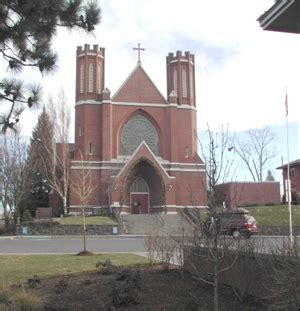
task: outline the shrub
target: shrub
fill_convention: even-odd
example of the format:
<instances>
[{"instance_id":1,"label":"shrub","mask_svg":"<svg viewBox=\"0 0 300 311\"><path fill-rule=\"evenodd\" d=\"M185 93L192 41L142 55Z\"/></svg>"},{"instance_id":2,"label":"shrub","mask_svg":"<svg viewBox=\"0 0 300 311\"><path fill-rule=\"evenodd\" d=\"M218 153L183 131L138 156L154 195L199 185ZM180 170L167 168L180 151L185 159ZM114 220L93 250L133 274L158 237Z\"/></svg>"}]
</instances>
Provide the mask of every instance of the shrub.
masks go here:
<instances>
[{"instance_id":1,"label":"shrub","mask_svg":"<svg viewBox=\"0 0 300 311\"><path fill-rule=\"evenodd\" d=\"M67 282L63 279L61 279L55 286L55 292L58 294L63 293L67 288Z\"/></svg>"},{"instance_id":2,"label":"shrub","mask_svg":"<svg viewBox=\"0 0 300 311\"><path fill-rule=\"evenodd\" d=\"M136 270L124 269L118 276L116 280L119 281L125 280L127 285L130 286L134 287L140 290L142 288L143 280L142 273L140 269Z\"/></svg>"},{"instance_id":3,"label":"shrub","mask_svg":"<svg viewBox=\"0 0 300 311\"><path fill-rule=\"evenodd\" d=\"M28 279L27 282L27 283L30 288L34 288L35 287L39 284L41 283L41 279L35 275L33 277Z\"/></svg>"},{"instance_id":4,"label":"shrub","mask_svg":"<svg viewBox=\"0 0 300 311\"><path fill-rule=\"evenodd\" d=\"M264 205L267 206L274 206L277 205L273 202L268 202Z\"/></svg>"},{"instance_id":5,"label":"shrub","mask_svg":"<svg viewBox=\"0 0 300 311\"><path fill-rule=\"evenodd\" d=\"M28 212L30 211L26 209L21 215L21 219L20 220L21 222L25 222L32 221L32 216L30 212Z\"/></svg>"},{"instance_id":6,"label":"shrub","mask_svg":"<svg viewBox=\"0 0 300 311\"><path fill-rule=\"evenodd\" d=\"M243 206L245 207L254 207L258 206L257 203L248 203Z\"/></svg>"},{"instance_id":7,"label":"shrub","mask_svg":"<svg viewBox=\"0 0 300 311\"><path fill-rule=\"evenodd\" d=\"M112 263L110 259L108 259L103 262L104 261L98 261L96 264L96 269L99 271L97 272L103 274L101 275L106 275L113 274L115 272L115 268Z\"/></svg>"},{"instance_id":8,"label":"shrub","mask_svg":"<svg viewBox=\"0 0 300 311\"><path fill-rule=\"evenodd\" d=\"M117 308L127 306L138 304L138 294L142 287L143 281L142 274L140 270L123 270L118 276L116 280L119 281L125 281L121 287L113 283L112 290L112 305Z\"/></svg>"},{"instance_id":9,"label":"shrub","mask_svg":"<svg viewBox=\"0 0 300 311\"><path fill-rule=\"evenodd\" d=\"M11 293L9 289L6 287L4 287L0 289L0 307L1 305L0 309L2 310L2 305L5 304L3 305L8 305L10 301L10 297Z\"/></svg>"},{"instance_id":10,"label":"shrub","mask_svg":"<svg viewBox=\"0 0 300 311\"><path fill-rule=\"evenodd\" d=\"M15 310L28 311L38 311L43 310L44 303L44 299L41 297L29 291L27 291L23 288L24 289L13 294L13 300L12 305L17 309Z\"/></svg>"},{"instance_id":11,"label":"shrub","mask_svg":"<svg viewBox=\"0 0 300 311\"><path fill-rule=\"evenodd\" d=\"M42 310L45 302L43 297L37 295L30 291L25 289L24 287L20 289L14 289L14 290L4 287L0 291L0 310L10 310L33 311L38 311Z\"/></svg>"}]
</instances>

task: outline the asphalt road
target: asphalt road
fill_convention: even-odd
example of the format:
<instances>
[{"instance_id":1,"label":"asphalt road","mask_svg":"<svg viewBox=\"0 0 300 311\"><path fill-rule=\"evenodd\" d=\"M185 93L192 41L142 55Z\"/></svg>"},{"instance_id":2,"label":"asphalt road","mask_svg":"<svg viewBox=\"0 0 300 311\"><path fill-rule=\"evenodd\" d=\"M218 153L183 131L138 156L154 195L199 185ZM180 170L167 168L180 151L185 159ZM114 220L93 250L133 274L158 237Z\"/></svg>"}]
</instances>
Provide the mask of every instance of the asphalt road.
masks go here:
<instances>
[{"instance_id":1,"label":"asphalt road","mask_svg":"<svg viewBox=\"0 0 300 311\"><path fill-rule=\"evenodd\" d=\"M77 253L83 250L83 237L67 237L27 236L25 237L1 237L0 242L0 254L46 254L50 253L54 254L59 253ZM134 253L145 252L144 241L143 237L132 237L108 236L94 237L88 236L86 240L86 246L87 250L97 253Z\"/></svg>"},{"instance_id":2,"label":"asphalt road","mask_svg":"<svg viewBox=\"0 0 300 311\"><path fill-rule=\"evenodd\" d=\"M14 237L0 237L0 254L59 254L64 253L68 254L77 253L83 250L83 241L82 237L74 236L73 237L67 236L58 237L54 236L18 236ZM87 250L97 253L145 253L144 238L141 236L87 236ZM285 243L289 243L288 237L253 236L249 241L251 242L255 242L256 250L260 249L263 252L267 252L273 248L281 248ZM232 237L228 237L228 239L232 239ZM245 243L248 240L244 240Z\"/></svg>"}]
</instances>

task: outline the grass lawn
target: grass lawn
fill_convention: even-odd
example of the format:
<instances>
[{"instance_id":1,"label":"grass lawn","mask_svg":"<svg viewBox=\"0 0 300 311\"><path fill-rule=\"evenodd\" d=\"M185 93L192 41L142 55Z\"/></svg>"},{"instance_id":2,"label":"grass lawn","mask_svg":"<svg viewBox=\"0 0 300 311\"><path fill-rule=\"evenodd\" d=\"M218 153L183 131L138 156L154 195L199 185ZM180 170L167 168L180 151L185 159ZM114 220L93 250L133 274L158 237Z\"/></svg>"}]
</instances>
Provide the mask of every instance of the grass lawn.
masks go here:
<instances>
[{"instance_id":1,"label":"grass lawn","mask_svg":"<svg viewBox=\"0 0 300 311\"><path fill-rule=\"evenodd\" d=\"M245 208L254 216L258 223L258 224L262 226L275 225L289 226L289 213L287 205L280 205L276 206L270 206L248 207ZM300 206L292 205L292 213L293 225L300 225Z\"/></svg>"},{"instance_id":2,"label":"grass lawn","mask_svg":"<svg viewBox=\"0 0 300 311\"><path fill-rule=\"evenodd\" d=\"M93 225L97 224L102 225L106 225L117 224L117 222L113 219L109 217L103 216L86 216L85 219L86 224L89 225ZM81 225L83 224L83 220L82 216L71 216L67 217L61 218L56 219L58 220L60 224L65 225Z\"/></svg>"},{"instance_id":3,"label":"grass lawn","mask_svg":"<svg viewBox=\"0 0 300 311\"><path fill-rule=\"evenodd\" d=\"M92 256L60 255L0 255L0 267L1 285L7 285L25 283L27 280L35 275L41 278L47 278L62 275L87 271L94 270L97 261L105 261L106 259L110 259L114 265L119 266L126 265L145 264L149 262L147 258L132 254L99 254Z\"/></svg>"}]
</instances>

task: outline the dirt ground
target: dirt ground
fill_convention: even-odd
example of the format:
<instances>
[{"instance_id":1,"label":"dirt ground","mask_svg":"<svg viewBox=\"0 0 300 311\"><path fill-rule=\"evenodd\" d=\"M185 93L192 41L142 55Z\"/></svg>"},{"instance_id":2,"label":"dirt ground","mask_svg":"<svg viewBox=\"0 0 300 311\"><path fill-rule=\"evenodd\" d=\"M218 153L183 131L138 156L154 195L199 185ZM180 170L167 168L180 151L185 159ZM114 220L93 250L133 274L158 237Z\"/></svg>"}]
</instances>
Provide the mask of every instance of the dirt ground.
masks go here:
<instances>
[{"instance_id":1,"label":"dirt ground","mask_svg":"<svg viewBox=\"0 0 300 311\"><path fill-rule=\"evenodd\" d=\"M199 310L213 310L213 292L211 287L200 282L176 268L172 268L168 271L159 266L150 267L113 268L106 271L101 270L43 280L33 288L34 292L45 297L46 302L45 310L50 311L67 310L148 310L184 310L188 311ZM221 287L220 292L220 310L240 311L241 310L258 310L262 309L259 305L249 301L247 305L242 305L236 298L231 288Z\"/></svg>"}]
</instances>

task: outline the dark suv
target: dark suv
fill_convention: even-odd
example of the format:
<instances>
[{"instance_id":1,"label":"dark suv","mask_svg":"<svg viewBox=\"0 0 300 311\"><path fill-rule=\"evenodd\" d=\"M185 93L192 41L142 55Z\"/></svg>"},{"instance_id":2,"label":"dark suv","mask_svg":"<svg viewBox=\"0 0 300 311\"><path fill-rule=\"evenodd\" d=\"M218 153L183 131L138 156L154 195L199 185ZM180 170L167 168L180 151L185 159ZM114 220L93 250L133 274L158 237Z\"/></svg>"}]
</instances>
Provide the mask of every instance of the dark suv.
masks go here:
<instances>
[{"instance_id":1,"label":"dark suv","mask_svg":"<svg viewBox=\"0 0 300 311\"><path fill-rule=\"evenodd\" d=\"M238 238L241 235L247 238L250 238L252 234L257 234L259 231L256 221L254 217L250 215L249 211L243 208L237 208L225 210L218 214L218 219L220 226L220 233L232 235L234 238Z\"/></svg>"}]
</instances>

